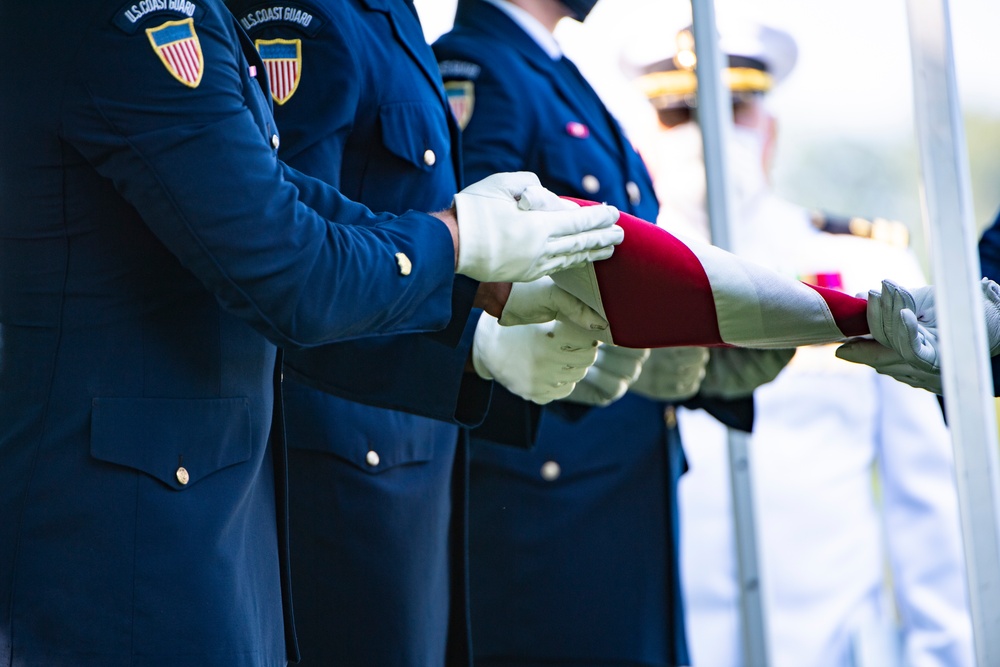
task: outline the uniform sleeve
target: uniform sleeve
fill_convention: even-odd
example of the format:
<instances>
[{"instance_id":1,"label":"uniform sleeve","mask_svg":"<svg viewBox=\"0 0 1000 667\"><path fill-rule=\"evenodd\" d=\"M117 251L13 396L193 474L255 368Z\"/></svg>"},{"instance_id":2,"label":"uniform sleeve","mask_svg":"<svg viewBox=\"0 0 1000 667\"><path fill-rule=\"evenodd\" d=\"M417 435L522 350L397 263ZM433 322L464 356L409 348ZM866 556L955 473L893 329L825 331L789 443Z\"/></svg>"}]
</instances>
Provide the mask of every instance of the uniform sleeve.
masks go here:
<instances>
[{"instance_id":1,"label":"uniform sleeve","mask_svg":"<svg viewBox=\"0 0 1000 667\"><path fill-rule=\"evenodd\" d=\"M247 320L278 345L307 346L374 333L426 331L441 328L449 319L455 253L446 227L427 215L377 216L328 188L324 195L326 220L303 204L275 154L279 138L265 96L256 81L248 79L232 17L211 12L189 24L202 67L195 86L175 76L142 27L131 34L110 24L95 28L80 53L65 111L65 139L107 178L159 239L230 311ZM397 254L404 253L413 267L408 273L400 269Z\"/></svg>"},{"instance_id":2,"label":"uniform sleeve","mask_svg":"<svg viewBox=\"0 0 1000 667\"><path fill-rule=\"evenodd\" d=\"M973 665L972 632L967 603L962 543L951 446L939 407L933 396L883 376L874 377L879 386L881 423L878 453L886 533L895 593L904 636L905 663L917 667L960 667Z\"/></svg>"},{"instance_id":3,"label":"uniform sleeve","mask_svg":"<svg viewBox=\"0 0 1000 667\"><path fill-rule=\"evenodd\" d=\"M285 352L285 372L306 385L351 401L395 409L470 426L481 421L489 401L492 384L464 371L471 347L475 320L468 319L478 283L462 276L455 276L450 323L439 332L416 335L381 336ZM314 34L290 32L288 28L266 27L251 33L258 41L294 37L301 40L303 74L293 94L274 109L282 137L281 157L296 168L288 167L285 174L300 189L300 198L323 214L328 208L323 189L311 177L341 187L348 141L360 144L352 149L365 154L364 140L380 140L370 118L359 124L355 116L376 113L379 87L372 85L371 65L357 62L367 51L359 40L370 38L357 34L355 9L349 4L306 3L312 13L323 11L323 28ZM369 163L372 177L391 176L382 163ZM382 189L395 192L391 178L380 181Z\"/></svg>"},{"instance_id":4,"label":"uniform sleeve","mask_svg":"<svg viewBox=\"0 0 1000 667\"><path fill-rule=\"evenodd\" d=\"M470 427L478 426L483 420L490 402L494 383L482 380L474 373L464 373L478 317L470 318L457 346L443 344L429 336L400 336L363 338L353 342L286 352L284 359L286 374L311 387L353 401L402 411Z\"/></svg>"}]
</instances>

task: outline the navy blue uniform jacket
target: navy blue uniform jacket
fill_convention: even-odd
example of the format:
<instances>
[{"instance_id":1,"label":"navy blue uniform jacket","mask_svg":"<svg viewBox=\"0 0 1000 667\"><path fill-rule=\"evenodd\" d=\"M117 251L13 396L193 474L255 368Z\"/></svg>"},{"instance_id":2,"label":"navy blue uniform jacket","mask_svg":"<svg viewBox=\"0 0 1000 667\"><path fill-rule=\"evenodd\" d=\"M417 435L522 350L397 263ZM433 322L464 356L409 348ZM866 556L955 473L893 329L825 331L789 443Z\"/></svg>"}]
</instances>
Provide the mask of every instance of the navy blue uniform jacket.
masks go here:
<instances>
[{"instance_id":1,"label":"navy blue uniform jacket","mask_svg":"<svg viewBox=\"0 0 1000 667\"><path fill-rule=\"evenodd\" d=\"M470 547L473 649L477 665L589 664L675 665L686 662L677 574L675 486L683 460L672 408L631 394L608 407L587 409L567 404L543 409L535 447L527 452L474 439L471 464ZM494 6L480 0L460 2L455 29L433 45L448 89L469 121L463 131L464 174L470 182L495 171L536 171L544 185L559 194L607 202L644 219L655 220L658 208L649 176L639 157L589 85L568 61L553 61L520 27Z\"/></svg>"},{"instance_id":2,"label":"navy blue uniform jacket","mask_svg":"<svg viewBox=\"0 0 1000 667\"><path fill-rule=\"evenodd\" d=\"M376 333L405 333L443 328L449 320L453 293L453 246L447 228L425 214L375 215L323 184L281 164L276 155L280 140L261 78L264 66L220 0L70 3L41 0L30 3L5 3L0 39L3 126L12 129L0 155L0 526L0 664L60 666L284 665L291 629L285 576L284 447L271 440L276 346L310 346ZM413 261L411 274L402 276L395 254L404 253Z\"/></svg>"},{"instance_id":3,"label":"navy blue uniform jacket","mask_svg":"<svg viewBox=\"0 0 1000 667\"><path fill-rule=\"evenodd\" d=\"M451 664L468 657L464 538L465 438L457 462L458 428L455 424L364 404L366 394L357 390L384 382L398 384L427 404L439 403L442 419L459 407L466 420L480 418L486 401L448 399L460 391L476 318L456 322L458 343L392 335L285 354L291 368L315 369L317 362L342 369L318 392L310 379L289 372L283 390L289 452L292 578L297 630L303 665L414 667L446 664L450 618L453 622ZM412 208L429 211L447 208L459 184L458 133L444 93L438 67L412 6L404 0L308 0L296 4L311 16L307 26L284 13L285 4L240 0L228 4L254 41L270 72L276 119L283 135L279 156L295 168L337 186L343 194L374 209L401 213ZM471 296L476 283L460 278L457 292ZM482 388L466 386L463 397L482 398ZM407 384L398 379L416 374L422 381ZM473 374L466 385L486 385Z\"/></svg>"}]
</instances>

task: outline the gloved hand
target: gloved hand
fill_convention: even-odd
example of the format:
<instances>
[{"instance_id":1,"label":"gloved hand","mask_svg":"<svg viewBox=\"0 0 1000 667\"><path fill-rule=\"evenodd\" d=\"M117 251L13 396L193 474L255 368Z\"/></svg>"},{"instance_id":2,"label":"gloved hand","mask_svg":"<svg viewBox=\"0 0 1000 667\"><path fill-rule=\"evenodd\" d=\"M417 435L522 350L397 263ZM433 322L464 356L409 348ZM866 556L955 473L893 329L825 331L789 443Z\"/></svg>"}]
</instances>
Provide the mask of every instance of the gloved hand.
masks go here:
<instances>
[{"instance_id":1,"label":"gloved hand","mask_svg":"<svg viewBox=\"0 0 1000 667\"><path fill-rule=\"evenodd\" d=\"M483 312L475 331L472 349L472 359L476 374L485 379L498 381L514 394L540 404L567 397L597 358L597 343L590 332L568 323L554 322L504 327L495 318Z\"/></svg>"},{"instance_id":2,"label":"gloved hand","mask_svg":"<svg viewBox=\"0 0 1000 667\"><path fill-rule=\"evenodd\" d=\"M744 398L752 395L756 388L775 379L780 372L789 362L795 353L795 349L769 349L723 348L711 348L705 375L701 382L700 391L702 395L715 398L730 399Z\"/></svg>"},{"instance_id":3,"label":"gloved hand","mask_svg":"<svg viewBox=\"0 0 1000 667\"><path fill-rule=\"evenodd\" d=\"M902 359L926 371L933 370L939 366L937 355L938 350L936 313L933 288L929 286L920 287L911 291L887 280L882 282L882 292L873 290L868 293L867 317L873 338L880 343L896 351Z\"/></svg>"},{"instance_id":4,"label":"gloved hand","mask_svg":"<svg viewBox=\"0 0 1000 667\"><path fill-rule=\"evenodd\" d=\"M649 357L643 365L642 372L631 388L633 392L655 400L676 401L687 399L698 393L699 387L705 375L709 354L707 348L693 347L652 348Z\"/></svg>"},{"instance_id":5,"label":"gloved hand","mask_svg":"<svg viewBox=\"0 0 1000 667\"><path fill-rule=\"evenodd\" d=\"M850 341L837 349L837 356L848 361L869 365L877 371L910 385L941 393L939 338L933 287L923 287L910 291L890 281L883 281L881 292L869 291L867 316L872 335L879 343L892 350L895 354L887 354L867 341ZM1000 286L985 278L980 282L990 356L1000 353Z\"/></svg>"},{"instance_id":6,"label":"gloved hand","mask_svg":"<svg viewBox=\"0 0 1000 667\"><path fill-rule=\"evenodd\" d=\"M940 370L927 371L915 367L903 359L897 351L886 347L876 341L867 339L852 339L839 347L836 351L836 356L850 362L868 365L879 373L914 387L923 389L939 395L943 393Z\"/></svg>"},{"instance_id":7,"label":"gloved hand","mask_svg":"<svg viewBox=\"0 0 1000 667\"><path fill-rule=\"evenodd\" d=\"M617 209L609 206L579 207L562 210L531 210L530 197L523 197L526 189L533 188L546 193L535 175L528 172L495 174L462 190L454 197L459 233L459 251L457 272L484 282L529 282L555 271L611 257L613 246L623 241L624 233L615 223L619 215Z\"/></svg>"},{"instance_id":8,"label":"gloved hand","mask_svg":"<svg viewBox=\"0 0 1000 667\"><path fill-rule=\"evenodd\" d=\"M609 405L623 396L640 375L643 363L649 356L650 350L626 348L602 343L598 348L597 359L565 400L589 405L604 406Z\"/></svg>"},{"instance_id":9,"label":"gloved hand","mask_svg":"<svg viewBox=\"0 0 1000 667\"><path fill-rule=\"evenodd\" d=\"M537 280L526 283L514 283L499 320L500 324L505 326L544 322L556 320L572 323L583 329L600 332L607 329L608 323L604 318L590 307L558 286L548 277L543 277Z\"/></svg>"}]
</instances>

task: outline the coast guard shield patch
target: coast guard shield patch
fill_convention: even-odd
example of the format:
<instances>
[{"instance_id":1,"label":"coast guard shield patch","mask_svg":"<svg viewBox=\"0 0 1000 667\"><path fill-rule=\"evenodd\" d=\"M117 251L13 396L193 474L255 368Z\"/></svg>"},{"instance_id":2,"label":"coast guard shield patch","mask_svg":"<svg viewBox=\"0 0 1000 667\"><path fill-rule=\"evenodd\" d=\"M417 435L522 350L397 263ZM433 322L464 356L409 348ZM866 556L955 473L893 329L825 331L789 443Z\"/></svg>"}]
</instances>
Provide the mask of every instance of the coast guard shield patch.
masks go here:
<instances>
[{"instance_id":1,"label":"coast guard shield patch","mask_svg":"<svg viewBox=\"0 0 1000 667\"><path fill-rule=\"evenodd\" d=\"M447 81L444 85L450 107L460 129L464 130L471 119L473 113L475 98L473 82L468 80L460 80L458 81Z\"/></svg>"},{"instance_id":2,"label":"coast guard shield patch","mask_svg":"<svg viewBox=\"0 0 1000 667\"><path fill-rule=\"evenodd\" d=\"M296 90L300 80L302 63L300 39L289 40L281 39L265 40L257 39L255 44L267 69L270 90L273 99L278 105L282 105L290 99Z\"/></svg>"},{"instance_id":3,"label":"coast guard shield patch","mask_svg":"<svg viewBox=\"0 0 1000 667\"><path fill-rule=\"evenodd\" d=\"M193 19L189 18L184 20L166 22L157 27L145 30L155 51L171 75L185 85L195 89L200 84L204 67L203 55L200 43L194 27Z\"/></svg>"}]
</instances>

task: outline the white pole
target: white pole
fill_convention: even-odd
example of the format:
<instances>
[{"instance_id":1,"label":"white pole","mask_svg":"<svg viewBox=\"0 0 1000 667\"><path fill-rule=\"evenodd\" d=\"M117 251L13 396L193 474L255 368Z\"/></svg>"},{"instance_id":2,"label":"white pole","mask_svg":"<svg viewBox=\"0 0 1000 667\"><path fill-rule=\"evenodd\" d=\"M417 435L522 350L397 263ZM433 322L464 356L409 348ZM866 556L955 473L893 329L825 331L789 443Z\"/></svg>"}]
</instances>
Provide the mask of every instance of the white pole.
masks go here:
<instances>
[{"instance_id":1,"label":"white pole","mask_svg":"<svg viewBox=\"0 0 1000 667\"><path fill-rule=\"evenodd\" d=\"M1000 531L998 527L1000 488L996 416L993 403L981 293L978 285L981 272L975 248L976 238L964 134L957 93L947 0L907 0L917 134L921 158L923 219L930 243L940 335L946 412L953 443L971 612L977 661L980 667L1000 666Z\"/></svg>"},{"instance_id":2,"label":"white pole","mask_svg":"<svg viewBox=\"0 0 1000 667\"><path fill-rule=\"evenodd\" d=\"M702 135L711 234L713 244L733 252L729 203L732 199L727 169L729 139L733 122L731 95L721 78L722 56L719 48L713 0L691 0L698 83L698 117ZM748 438L744 432L728 429L728 444L732 507L738 558L744 664L748 667L765 667L768 663L767 629L759 566Z\"/></svg>"}]
</instances>

